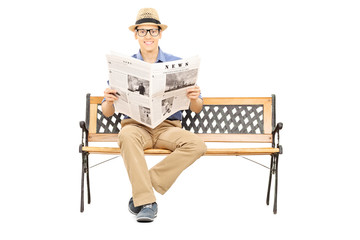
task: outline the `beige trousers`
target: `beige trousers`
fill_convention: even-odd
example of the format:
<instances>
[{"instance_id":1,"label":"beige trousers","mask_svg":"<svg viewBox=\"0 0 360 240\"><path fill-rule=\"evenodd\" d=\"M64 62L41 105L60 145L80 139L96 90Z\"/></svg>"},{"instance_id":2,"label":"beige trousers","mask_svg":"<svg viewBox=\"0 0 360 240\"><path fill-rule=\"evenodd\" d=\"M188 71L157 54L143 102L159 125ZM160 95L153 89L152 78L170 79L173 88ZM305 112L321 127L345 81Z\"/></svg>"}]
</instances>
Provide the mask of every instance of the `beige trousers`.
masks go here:
<instances>
[{"instance_id":1,"label":"beige trousers","mask_svg":"<svg viewBox=\"0 0 360 240\"><path fill-rule=\"evenodd\" d=\"M132 119L126 119L121 122L122 128L119 134L118 143L121 150L121 154L125 164L132 187L132 193L134 201L134 205L139 206L157 201L152 188L161 194L165 194L180 174L206 152L206 146L202 139L190 132L181 128L181 122L177 120L174 121L166 120L154 129L145 126ZM168 149L173 152L149 170L144 155L144 150L149 148L157 148Z\"/></svg>"}]
</instances>

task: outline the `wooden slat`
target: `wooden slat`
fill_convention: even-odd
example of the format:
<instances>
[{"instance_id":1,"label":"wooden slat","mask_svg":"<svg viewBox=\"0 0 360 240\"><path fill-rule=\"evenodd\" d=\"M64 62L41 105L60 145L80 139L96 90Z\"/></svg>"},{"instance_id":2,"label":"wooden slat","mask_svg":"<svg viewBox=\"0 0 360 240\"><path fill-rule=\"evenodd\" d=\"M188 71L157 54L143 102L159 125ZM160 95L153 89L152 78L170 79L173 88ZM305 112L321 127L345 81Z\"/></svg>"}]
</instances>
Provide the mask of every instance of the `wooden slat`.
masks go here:
<instances>
[{"instance_id":1,"label":"wooden slat","mask_svg":"<svg viewBox=\"0 0 360 240\"><path fill-rule=\"evenodd\" d=\"M262 105L269 102L270 102L271 105L271 97L235 97L217 97L219 98L213 97L207 97L209 98L204 97L202 102L206 105Z\"/></svg>"},{"instance_id":2,"label":"wooden slat","mask_svg":"<svg viewBox=\"0 0 360 240\"><path fill-rule=\"evenodd\" d=\"M90 99L90 104L101 104L104 97L102 96L91 96Z\"/></svg>"},{"instance_id":3,"label":"wooden slat","mask_svg":"<svg viewBox=\"0 0 360 240\"><path fill-rule=\"evenodd\" d=\"M230 155L234 156L241 155L268 155L279 152L279 148L208 148L206 154L204 155L222 156L226 156ZM82 150L93 154L111 154L116 155L120 154L120 148L106 147L83 147ZM172 152L170 150L162 149L146 149L148 150L144 150L144 154L149 155L166 155Z\"/></svg>"},{"instance_id":4,"label":"wooden slat","mask_svg":"<svg viewBox=\"0 0 360 240\"><path fill-rule=\"evenodd\" d=\"M118 134L89 134L88 139L89 142L117 142L118 137Z\"/></svg>"},{"instance_id":5,"label":"wooden slat","mask_svg":"<svg viewBox=\"0 0 360 240\"><path fill-rule=\"evenodd\" d=\"M271 143L272 141L272 135L270 134L228 134L224 133L226 134L196 134L206 142L232 142L251 143Z\"/></svg>"},{"instance_id":6,"label":"wooden slat","mask_svg":"<svg viewBox=\"0 0 360 240\"><path fill-rule=\"evenodd\" d=\"M206 105L242 105L240 104L249 105L253 105L264 104L268 102L271 104L271 97L204 97L202 102ZM91 104L101 104L104 97L102 96L91 96L90 101Z\"/></svg>"},{"instance_id":7,"label":"wooden slat","mask_svg":"<svg viewBox=\"0 0 360 240\"><path fill-rule=\"evenodd\" d=\"M269 100L264 103L264 115L263 113L264 121L264 133L267 134L271 134L272 132L272 100L270 97Z\"/></svg>"},{"instance_id":8,"label":"wooden slat","mask_svg":"<svg viewBox=\"0 0 360 240\"><path fill-rule=\"evenodd\" d=\"M97 119L97 104L90 104L90 118L89 129L89 133L96 133Z\"/></svg>"},{"instance_id":9,"label":"wooden slat","mask_svg":"<svg viewBox=\"0 0 360 240\"><path fill-rule=\"evenodd\" d=\"M272 135L270 134L196 134L206 142L231 142L252 143L271 143L272 141ZM117 142L118 136L117 138L117 134L98 134L90 133L88 138L89 142Z\"/></svg>"},{"instance_id":10,"label":"wooden slat","mask_svg":"<svg viewBox=\"0 0 360 240\"><path fill-rule=\"evenodd\" d=\"M206 155L218 155L216 156L222 155L220 156L231 155L268 155L279 152L279 149L277 148L212 148L207 150Z\"/></svg>"}]
</instances>

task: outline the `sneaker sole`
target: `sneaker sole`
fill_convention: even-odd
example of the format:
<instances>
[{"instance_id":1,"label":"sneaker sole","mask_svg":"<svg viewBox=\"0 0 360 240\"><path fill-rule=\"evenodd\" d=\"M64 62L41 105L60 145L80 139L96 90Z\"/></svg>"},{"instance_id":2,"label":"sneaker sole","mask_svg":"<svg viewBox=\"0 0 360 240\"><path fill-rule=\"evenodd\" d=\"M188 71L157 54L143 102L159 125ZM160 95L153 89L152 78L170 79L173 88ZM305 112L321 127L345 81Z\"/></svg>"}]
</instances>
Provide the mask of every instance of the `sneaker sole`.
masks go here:
<instances>
[{"instance_id":1,"label":"sneaker sole","mask_svg":"<svg viewBox=\"0 0 360 240\"><path fill-rule=\"evenodd\" d=\"M137 221L140 222L150 222L154 221L154 218L158 217L156 216L153 218L145 217L137 218Z\"/></svg>"}]
</instances>

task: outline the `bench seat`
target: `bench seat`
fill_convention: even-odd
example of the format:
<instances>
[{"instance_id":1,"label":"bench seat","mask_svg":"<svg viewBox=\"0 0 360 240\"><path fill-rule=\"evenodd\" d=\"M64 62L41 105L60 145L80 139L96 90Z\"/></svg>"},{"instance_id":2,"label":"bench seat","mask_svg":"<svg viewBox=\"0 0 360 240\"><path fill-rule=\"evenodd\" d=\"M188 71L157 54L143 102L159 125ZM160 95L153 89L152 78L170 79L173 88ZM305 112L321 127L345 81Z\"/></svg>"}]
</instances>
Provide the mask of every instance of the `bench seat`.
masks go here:
<instances>
[{"instance_id":1,"label":"bench seat","mask_svg":"<svg viewBox=\"0 0 360 240\"><path fill-rule=\"evenodd\" d=\"M280 148L208 148L206 152L205 156L226 156L231 155L235 156L246 155L269 155L280 152ZM94 154L108 154L117 155L121 153L120 148L112 147L91 147L87 146L82 148L83 151ZM161 149L148 149L144 150L144 155L166 155L171 153L171 150Z\"/></svg>"}]
</instances>

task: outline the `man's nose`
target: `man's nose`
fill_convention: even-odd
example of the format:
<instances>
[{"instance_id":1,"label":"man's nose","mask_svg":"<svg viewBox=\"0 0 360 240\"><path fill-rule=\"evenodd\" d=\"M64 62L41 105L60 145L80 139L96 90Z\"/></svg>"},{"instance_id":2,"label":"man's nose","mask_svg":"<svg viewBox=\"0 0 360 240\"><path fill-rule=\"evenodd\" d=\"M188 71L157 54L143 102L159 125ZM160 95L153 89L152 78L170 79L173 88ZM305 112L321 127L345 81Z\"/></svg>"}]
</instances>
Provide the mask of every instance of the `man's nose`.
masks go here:
<instances>
[{"instance_id":1,"label":"man's nose","mask_svg":"<svg viewBox=\"0 0 360 240\"><path fill-rule=\"evenodd\" d=\"M151 38L152 37L149 30L148 32L147 30L145 37L146 38Z\"/></svg>"}]
</instances>

